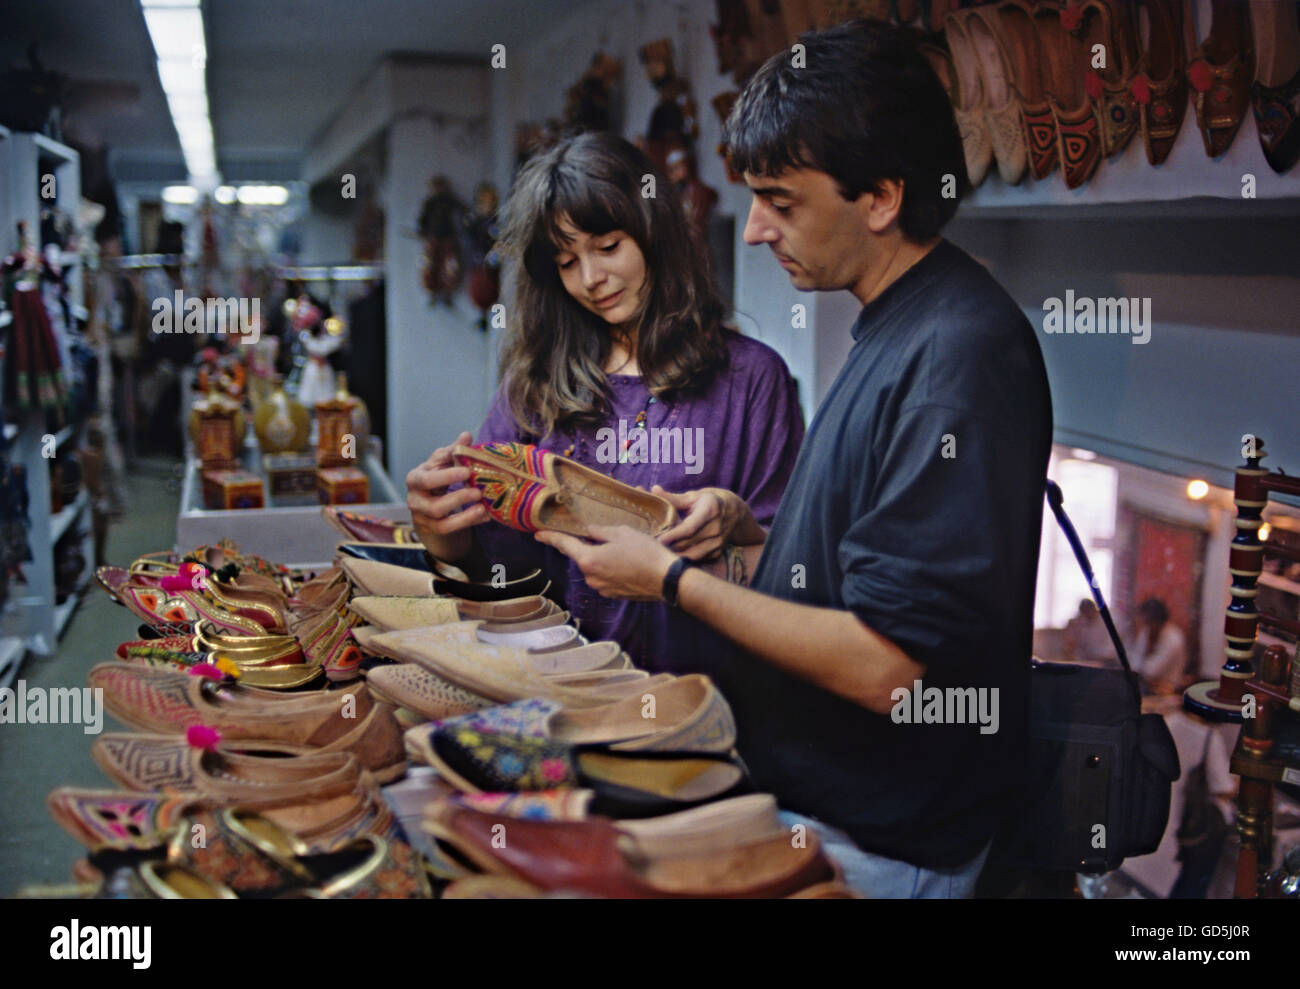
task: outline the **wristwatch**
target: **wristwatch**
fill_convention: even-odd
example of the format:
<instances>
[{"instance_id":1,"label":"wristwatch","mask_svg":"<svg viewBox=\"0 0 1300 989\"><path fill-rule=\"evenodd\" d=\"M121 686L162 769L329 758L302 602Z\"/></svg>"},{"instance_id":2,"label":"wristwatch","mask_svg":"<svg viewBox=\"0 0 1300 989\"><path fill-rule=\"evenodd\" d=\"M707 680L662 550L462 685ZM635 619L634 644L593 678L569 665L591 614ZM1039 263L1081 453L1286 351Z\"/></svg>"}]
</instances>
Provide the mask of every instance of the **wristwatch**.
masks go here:
<instances>
[{"instance_id":1,"label":"wristwatch","mask_svg":"<svg viewBox=\"0 0 1300 989\"><path fill-rule=\"evenodd\" d=\"M695 566L696 562L680 555L672 564L664 577L661 594L664 601L672 607L679 607L678 586L682 575L688 567Z\"/></svg>"}]
</instances>

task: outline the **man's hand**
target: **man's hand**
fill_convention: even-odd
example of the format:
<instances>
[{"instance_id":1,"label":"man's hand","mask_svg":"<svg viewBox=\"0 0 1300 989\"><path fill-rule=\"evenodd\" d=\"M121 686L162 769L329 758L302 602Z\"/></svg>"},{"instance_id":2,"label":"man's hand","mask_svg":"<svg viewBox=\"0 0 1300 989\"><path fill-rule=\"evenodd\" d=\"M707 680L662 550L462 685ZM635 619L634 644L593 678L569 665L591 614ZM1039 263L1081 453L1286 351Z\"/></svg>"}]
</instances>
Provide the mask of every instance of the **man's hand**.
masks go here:
<instances>
[{"instance_id":1,"label":"man's hand","mask_svg":"<svg viewBox=\"0 0 1300 989\"><path fill-rule=\"evenodd\" d=\"M755 520L749 507L737 494L722 488L705 488L678 494L667 492L656 484L653 493L668 500L683 518L677 524L659 536L660 542L692 560L708 560L716 557L725 545L756 545L765 541L766 534Z\"/></svg>"},{"instance_id":2,"label":"man's hand","mask_svg":"<svg viewBox=\"0 0 1300 989\"><path fill-rule=\"evenodd\" d=\"M539 542L555 548L576 562L589 586L605 597L642 601L657 601L662 599L663 580L677 556L655 539L626 526L591 526L591 534L599 542L589 543L570 535L552 531L541 531L534 538Z\"/></svg>"},{"instance_id":3,"label":"man's hand","mask_svg":"<svg viewBox=\"0 0 1300 989\"><path fill-rule=\"evenodd\" d=\"M456 492L448 493L447 489L452 484L468 482L470 475L469 469L455 465L451 455L454 445L466 445L472 442L471 434L463 431L451 445L435 450L425 462L408 473L406 480L408 491L407 501L415 528L426 548L437 558L449 561L459 560L469 553L472 545L469 528L489 520L486 508L481 504L482 492L470 484Z\"/></svg>"}]
</instances>

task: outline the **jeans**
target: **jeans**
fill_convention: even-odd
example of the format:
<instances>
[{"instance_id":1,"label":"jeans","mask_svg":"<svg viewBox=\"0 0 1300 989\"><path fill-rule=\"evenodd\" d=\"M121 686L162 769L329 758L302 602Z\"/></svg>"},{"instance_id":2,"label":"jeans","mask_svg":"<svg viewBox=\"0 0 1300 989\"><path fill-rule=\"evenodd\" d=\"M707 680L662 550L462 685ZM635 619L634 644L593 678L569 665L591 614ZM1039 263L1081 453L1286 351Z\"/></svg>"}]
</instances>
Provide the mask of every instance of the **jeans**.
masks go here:
<instances>
[{"instance_id":1,"label":"jeans","mask_svg":"<svg viewBox=\"0 0 1300 989\"><path fill-rule=\"evenodd\" d=\"M782 810L779 816L788 829L800 824L816 833L824 851L842 870L845 884L864 897L875 899L937 899L941 898L960 899L970 898L991 847L991 841L971 860L963 865L948 869L928 869L860 850L846 834L812 818Z\"/></svg>"}]
</instances>

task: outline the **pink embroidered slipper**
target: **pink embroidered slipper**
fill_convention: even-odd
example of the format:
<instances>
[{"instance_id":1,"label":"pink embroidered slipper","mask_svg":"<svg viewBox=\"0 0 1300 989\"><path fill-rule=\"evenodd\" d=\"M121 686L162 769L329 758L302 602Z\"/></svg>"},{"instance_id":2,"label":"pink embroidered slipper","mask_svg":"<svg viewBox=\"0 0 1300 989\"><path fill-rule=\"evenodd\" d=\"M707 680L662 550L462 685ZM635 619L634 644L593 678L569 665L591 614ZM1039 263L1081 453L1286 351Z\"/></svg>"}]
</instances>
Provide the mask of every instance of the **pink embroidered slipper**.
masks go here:
<instances>
[{"instance_id":1,"label":"pink embroidered slipper","mask_svg":"<svg viewBox=\"0 0 1300 989\"><path fill-rule=\"evenodd\" d=\"M519 531L532 532L548 529L586 538L590 536L589 525L625 525L654 536L677 522L676 512L667 500L617 481L536 446L513 443L498 443L479 446L455 446L453 455L457 464L471 470L470 483L484 490L484 504L493 519Z\"/></svg>"}]
</instances>

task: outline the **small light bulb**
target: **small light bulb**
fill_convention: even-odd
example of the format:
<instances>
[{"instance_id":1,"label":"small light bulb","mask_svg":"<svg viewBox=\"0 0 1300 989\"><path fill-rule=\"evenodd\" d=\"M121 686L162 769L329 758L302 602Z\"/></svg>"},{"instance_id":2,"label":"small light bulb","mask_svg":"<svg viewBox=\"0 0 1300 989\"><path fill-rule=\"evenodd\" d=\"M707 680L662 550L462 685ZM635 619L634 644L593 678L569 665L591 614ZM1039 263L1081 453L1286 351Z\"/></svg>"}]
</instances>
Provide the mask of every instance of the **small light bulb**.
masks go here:
<instances>
[{"instance_id":1,"label":"small light bulb","mask_svg":"<svg viewBox=\"0 0 1300 989\"><path fill-rule=\"evenodd\" d=\"M1266 542L1268 539L1271 532L1271 524L1265 522L1258 531L1258 537L1261 542Z\"/></svg>"},{"instance_id":2,"label":"small light bulb","mask_svg":"<svg viewBox=\"0 0 1300 989\"><path fill-rule=\"evenodd\" d=\"M1190 482L1187 487L1187 493L1189 498L1193 500L1201 500L1209 493L1209 487L1207 482L1198 479Z\"/></svg>"}]
</instances>

